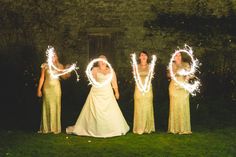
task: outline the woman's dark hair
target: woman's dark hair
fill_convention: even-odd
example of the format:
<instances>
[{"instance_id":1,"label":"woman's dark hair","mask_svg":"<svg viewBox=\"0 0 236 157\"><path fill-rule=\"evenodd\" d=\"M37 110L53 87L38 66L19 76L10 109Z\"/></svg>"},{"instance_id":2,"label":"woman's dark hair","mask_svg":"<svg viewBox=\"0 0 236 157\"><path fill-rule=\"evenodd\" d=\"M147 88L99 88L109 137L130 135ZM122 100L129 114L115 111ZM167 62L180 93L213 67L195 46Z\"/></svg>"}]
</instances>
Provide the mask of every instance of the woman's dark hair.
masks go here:
<instances>
[{"instance_id":1,"label":"woman's dark hair","mask_svg":"<svg viewBox=\"0 0 236 157\"><path fill-rule=\"evenodd\" d=\"M143 50L143 52L142 50L139 54L139 57L140 57L142 53L146 55L147 57L147 63L149 63L149 56L148 52L147 52ZM139 58L139 63L140 63L140 59Z\"/></svg>"},{"instance_id":2,"label":"woman's dark hair","mask_svg":"<svg viewBox=\"0 0 236 157\"><path fill-rule=\"evenodd\" d=\"M184 62L191 63L191 60L188 55L184 54L186 53L179 52L181 56L181 61ZM175 62L175 61L174 60L174 62Z\"/></svg>"}]
</instances>

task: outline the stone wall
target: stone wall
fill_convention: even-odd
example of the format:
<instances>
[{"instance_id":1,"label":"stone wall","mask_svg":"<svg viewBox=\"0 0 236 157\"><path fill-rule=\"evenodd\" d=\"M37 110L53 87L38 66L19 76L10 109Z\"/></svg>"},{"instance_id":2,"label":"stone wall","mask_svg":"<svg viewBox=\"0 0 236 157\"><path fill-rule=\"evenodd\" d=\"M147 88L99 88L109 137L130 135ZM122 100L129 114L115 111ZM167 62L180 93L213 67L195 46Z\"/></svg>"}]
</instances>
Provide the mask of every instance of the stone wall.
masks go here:
<instances>
[{"instance_id":1,"label":"stone wall","mask_svg":"<svg viewBox=\"0 0 236 157\"><path fill-rule=\"evenodd\" d=\"M156 51L150 40L145 38L147 31L144 27L145 20L154 18L154 14L151 12L150 7L153 3L152 0L143 1L141 0L128 0L130 1L118 0L114 1L110 0L86 0L82 1L77 1L78 8L75 17L76 21L82 24L78 31L78 41L77 46L79 58L81 58L84 62L88 61L93 57L98 57L96 56L89 56L89 35L99 36L110 35L111 37L112 51L108 58L113 62L115 68L124 68L130 65L130 53L137 52L143 50L152 51ZM86 60L83 59L86 58Z\"/></svg>"}]
</instances>

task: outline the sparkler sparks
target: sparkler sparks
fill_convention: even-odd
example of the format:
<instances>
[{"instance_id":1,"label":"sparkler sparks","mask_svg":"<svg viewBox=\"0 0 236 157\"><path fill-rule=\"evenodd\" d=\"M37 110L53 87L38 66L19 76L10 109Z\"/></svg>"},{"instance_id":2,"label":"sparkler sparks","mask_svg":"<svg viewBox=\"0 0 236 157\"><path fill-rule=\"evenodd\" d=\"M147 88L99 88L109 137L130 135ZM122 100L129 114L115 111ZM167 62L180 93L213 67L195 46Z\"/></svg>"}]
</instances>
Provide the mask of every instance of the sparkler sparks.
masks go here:
<instances>
[{"instance_id":1,"label":"sparkler sparks","mask_svg":"<svg viewBox=\"0 0 236 157\"><path fill-rule=\"evenodd\" d=\"M71 72L74 71L76 75L77 79L78 82L79 80L79 76L76 70L80 68L76 67L76 64L75 63L73 64L69 67L65 69L60 69L55 66L53 62L53 57L55 56L54 47L50 46L49 45L47 51L46 49L47 62L49 67L49 71L51 75L53 78L57 78L61 76Z\"/></svg>"},{"instance_id":2,"label":"sparkler sparks","mask_svg":"<svg viewBox=\"0 0 236 157\"><path fill-rule=\"evenodd\" d=\"M88 65L86 69L86 74L88 78L90 83L88 84L92 84L94 87L99 88L100 88L110 83L111 83L113 76L113 71L112 67L108 61L102 58L96 58L98 59L93 59ZM101 61L105 63L106 65L107 63L107 65L111 71L109 75L108 79L102 82L100 82L96 81L96 80L93 75L92 72L92 70L91 70L96 62L99 62L97 61Z\"/></svg>"},{"instance_id":3,"label":"sparkler sparks","mask_svg":"<svg viewBox=\"0 0 236 157\"><path fill-rule=\"evenodd\" d=\"M195 96L197 94L195 93L200 91L199 87L201 84L198 78L195 76L194 75L199 66L199 62L198 59L194 59L193 52L191 47L185 44L184 49L179 49L177 50L173 53L169 63L168 68L169 69L171 78L182 88L188 91L191 95ZM182 70L177 71L177 74L183 76L185 76L191 78L194 76L195 80L194 79L193 83L185 82L178 81L178 80L175 75L173 71L173 67L172 65L174 60L177 53L186 53L191 59L191 66L190 70L180 69Z\"/></svg>"},{"instance_id":4,"label":"sparkler sparks","mask_svg":"<svg viewBox=\"0 0 236 157\"><path fill-rule=\"evenodd\" d=\"M148 74L145 79L144 84L142 83L138 69L138 66L136 58L136 54L134 52L132 55L131 53L131 58L132 62L131 62L133 69L133 73L135 81L136 84L139 90L143 93L147 93L150 89L151 85L151 81L153 77L154 73L154 69L156 60L156 56L154 55L152 55L152 60L149 66L149 70Z\"/></svg>"}]
</instances>

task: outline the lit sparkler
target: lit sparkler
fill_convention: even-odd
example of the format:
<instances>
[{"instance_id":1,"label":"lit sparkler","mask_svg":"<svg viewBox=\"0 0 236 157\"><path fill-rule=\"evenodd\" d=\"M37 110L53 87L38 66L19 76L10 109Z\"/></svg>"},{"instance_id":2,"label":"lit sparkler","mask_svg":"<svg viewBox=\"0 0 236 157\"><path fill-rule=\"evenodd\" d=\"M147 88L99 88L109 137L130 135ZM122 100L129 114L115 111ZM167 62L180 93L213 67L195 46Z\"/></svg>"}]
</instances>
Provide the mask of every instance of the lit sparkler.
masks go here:
<instances>
[{"instance_id":1,"label":"lit sparkler","mask_svg":"<svg viewBox=\"0 0 236 157\"><path fill-rule=\"evenodd\" d=\"M46 49L47 62L49 67L49 71L50 73L53 78L57 78L61 76L71 72L74 71L76 75L77 79L78 82L79 80L79 76L76 70L80 68L76 67L76 64L75 63L73 64L69 67L65 69L60 69L55 66L53 62L53 58L55 54L54 49L54 47L50 46L49 45L47 51Z\"/></svg>"},{"instance_id":2,"label":"lit sparkler","mask_svg":"<svg viewBox=\"0 0 236 157\"><path fill-rule=\"evenodd\" d=\"M88 65L86 69L86 74L88 78L90 83L88 84L92 84L94 87L99 88L100 88L110 83L111 83L113 76L113 69L109 62L106 60L102 58L95 58L97 59L93 59ZM108 79L104 80L106 81L100 82L96 81L96 80L93 75L92 73L92 69L95 63L97 62L100 61L104 62L108 66L110 70L110 74L107 75L109 75Z\"/></svg>"},{"instance_id":3,"label":"lit sparkler","mask_svg":"<svg viewBox=\"0 0 236 157\"><path fill-rule=\"evenodd\" d=\"M149 70L148 74L145 78L144 82L143 84L138 70L138 66L136 58L136 54L134 52L132 55L131 53L131 58L132 62L131 62L133 69L133 73L135 81L136 84L138 88L142 93L146 93L150 90L151 84L152 79L154 74L154 69L156 60L156 56L154 55L152 55L152 60L149 66Z\"/></svg>"},{"instance_id":4,"label":"lit sparkler","mask_svg":"<svg viewBox=\"0 0 236 157\"><path fill-rule=\"evenodd\" d=\"M168 67L170 74L171 78L182 88L188 91L191 95L195 96L197 94L195 93L200 91L199 87L201 84L198 78L194 75L196 72L199 66L199 62L198 59L194 59L193 52L191 47L185 44L184 49L179 49L177 50L173 53L169 63ZM186 53L191 59L191 66L190 70L180 69L182 70L177 71L177 74L182 76L185 76L191 78L194 76L195 80L194 79L193 83L185 82L178 81L176 77L175 76L176 74L174 74L172 65L174 60L177 53Z\"/></svg>"}]
</instances>

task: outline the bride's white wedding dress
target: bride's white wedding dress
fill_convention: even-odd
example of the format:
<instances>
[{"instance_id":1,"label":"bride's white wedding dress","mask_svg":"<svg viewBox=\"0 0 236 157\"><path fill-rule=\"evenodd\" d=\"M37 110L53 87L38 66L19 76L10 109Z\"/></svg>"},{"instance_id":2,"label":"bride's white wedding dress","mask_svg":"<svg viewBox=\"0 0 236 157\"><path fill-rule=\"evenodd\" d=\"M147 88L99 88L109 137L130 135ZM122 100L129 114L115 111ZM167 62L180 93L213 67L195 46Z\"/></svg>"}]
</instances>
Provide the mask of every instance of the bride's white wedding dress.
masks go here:
<instances>
[{"instance_id":1,"label":"bride's white wedding dress","mask_svg":"<svg viewBox=\"0 0 236 157\"><path fill-rule=\"evenodd\" d=\"M103 137L110 137L124 135L129 131L129 126L124 118L122 113L115 98L112 87L117 86L116 77L114 72L112 84L108 84L100 88L97 88L92 86L89 94L81 112L79 116L75 125L66 129L66 133L72 133L78 135L84 136ZM110 74L104 74L100 72L96 72L96 79L98 82L102 82L108 78Z\"/></svg>"}]
</instances>

